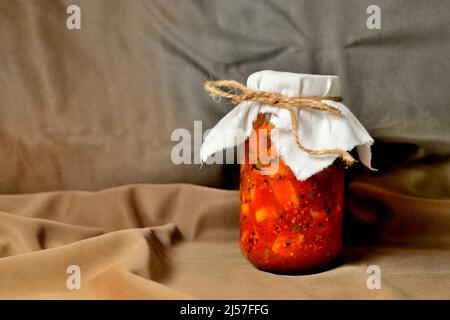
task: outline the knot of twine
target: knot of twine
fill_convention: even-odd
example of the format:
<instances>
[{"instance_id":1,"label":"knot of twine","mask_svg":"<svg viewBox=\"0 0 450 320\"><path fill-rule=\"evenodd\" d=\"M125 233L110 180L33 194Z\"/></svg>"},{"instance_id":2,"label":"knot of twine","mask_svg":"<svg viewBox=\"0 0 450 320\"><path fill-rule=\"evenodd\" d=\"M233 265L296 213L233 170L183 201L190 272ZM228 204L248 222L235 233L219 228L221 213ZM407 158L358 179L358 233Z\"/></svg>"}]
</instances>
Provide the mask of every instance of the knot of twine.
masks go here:
<instances>
[{"instance_id":1,"label":"knot of twine","mask_svg":"<svg viewBox=\"0 0 450 320\"><path fill-rule=\"evenodd\" d=\"M314 150L306 148L302 145L298 136L298 126L297 113L290 107L296 107L301 109L305 109L328 112L337 115L341 114L340 110L331 106L322 103L321 100L342 101L342 98L329 96L306 96L288 97L275 92L257 91L251 89L234 80L223 80L219 81L207 81L204 86L205 91L213 97L221 97L230 99L233 104L238 104L243 101L252 101L273 106L281 109L285 109L289 111L291 119L292 132L297 146L303 151L312 155L337 155L345 162L346 166L350 166L356 161L349 152L341 149L330 149ZM229 91L225 91L220 88L228 88L233 89L234 93ZM235 90L240 90L242 94L237 94Z\"/></svg>"}]
</instances>

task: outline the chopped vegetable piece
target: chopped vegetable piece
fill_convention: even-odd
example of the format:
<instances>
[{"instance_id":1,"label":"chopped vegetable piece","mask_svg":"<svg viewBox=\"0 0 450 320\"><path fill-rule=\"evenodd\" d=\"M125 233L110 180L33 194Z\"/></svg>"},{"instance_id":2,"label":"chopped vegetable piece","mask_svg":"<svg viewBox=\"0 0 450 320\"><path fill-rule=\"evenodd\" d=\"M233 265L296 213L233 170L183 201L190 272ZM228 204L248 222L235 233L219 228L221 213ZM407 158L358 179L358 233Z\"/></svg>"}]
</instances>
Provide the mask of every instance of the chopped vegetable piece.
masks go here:
<instances>
[{"instance_id":1,"label":"chopped vegetable piece","mask_svg":"<svg viewBox=\"0 0 450 320\"><path fill-rule=\"evenodd\" d=\"M255 214L256 214L256 222L258 222L258 223L264 220L269 217L273 217L276 216L275 212L270 208L261 208L257 210Z\"/></svg>"},{"instance_id":2,"label":"chopped vegetable piece","mask_svg":"<svg viewBox=\"0 0 450 320\"><path fill-rule=\"evenodd\" d=\"M296 206L300 205L299 204L299 201L297 196L293 185L291 181L285 179L281 179L273 182L273 189L275 196L280 204L291 204L291 203Z\"/></svg>"},{"instance_id":3,"label":"chopped vegetable piece","mask_svg":"<svg viewBox=\"0 0 450 320\"><path fill-rule=\"evenodd\" d=\"M241 206L241 214L246 215L248 215L249 211L249 205L246 203L242 203Z\"/></svg>"}]
</instances>

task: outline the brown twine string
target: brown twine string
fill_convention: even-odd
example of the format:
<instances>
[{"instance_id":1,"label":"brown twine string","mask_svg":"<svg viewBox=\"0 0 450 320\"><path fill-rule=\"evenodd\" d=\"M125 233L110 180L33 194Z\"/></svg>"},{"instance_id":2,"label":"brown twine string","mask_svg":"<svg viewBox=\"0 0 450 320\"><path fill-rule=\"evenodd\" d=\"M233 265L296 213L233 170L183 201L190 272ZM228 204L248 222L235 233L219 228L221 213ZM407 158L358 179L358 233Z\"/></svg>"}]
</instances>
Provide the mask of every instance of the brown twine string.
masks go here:
<instances>
[{"instance_id":1,"label":"brown twine string","mask_svg":"<svg viewBox=\"0 0 450 320\"><path fill-rule=\"evenodd\" d=\"M255 91L234 80L222 80L220 81L207 81L204 86L206 92L215 97L222 97L230 99L233 104L238 104L243 101L252 101L261 103L288 110L291 117L292 132L296 143L301 150L312 155L323 155L327 154L338 155L345 162L346 166L350 166L356 161L347 151L340 149L330 149L314 150L306 148L302 145L298 136L298 126L297 115L291 107L292 106L302 109L308 109L318 111L325 111L336 115L340 115L340 110L322 103L321 100L343 101L341 97L323 96L308 96L288 97L275 92ZM242 93L238 94L223 90L219 88L229 88L242 91Z\"/></svg>"}]
</instances>

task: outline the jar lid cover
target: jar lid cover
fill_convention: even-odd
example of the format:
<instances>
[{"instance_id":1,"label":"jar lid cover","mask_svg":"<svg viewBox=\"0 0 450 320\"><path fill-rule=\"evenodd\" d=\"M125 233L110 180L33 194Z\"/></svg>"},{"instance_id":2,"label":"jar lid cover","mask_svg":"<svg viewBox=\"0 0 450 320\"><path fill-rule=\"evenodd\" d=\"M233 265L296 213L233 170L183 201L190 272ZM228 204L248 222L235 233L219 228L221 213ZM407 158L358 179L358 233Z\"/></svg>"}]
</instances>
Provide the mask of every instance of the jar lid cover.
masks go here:
<instances>
[{"instance_id":1,"label":"jar lid cover","mask_svg":"<svg viewBox=\"0 0 450 320\"><path fill-rule=\"evenodd\" d=\"M298 96L328 96L341 97L341 89L339 77L332 75L322 75L302 74L287 72L279 72L267 70L254 73L247 78L247 86L251 89L260 91L277 92L289 97Z\"/></svg>"},{"instance_id":2,"label":"jar lid cover","mask_svg":"<svg viewBox=\"0 0 450 320\"><path fill-rule=\"evenodd\" d=\"M207 161L208 157L223 149L242 144L253 132L253 123L260 113L271 113L270 122L273 126L270 138L275 149L299 180L305 180L332 164L339 155L327 154L318 155L307 153L299 148L293 133L295 129L304 147L310 150L329 150L336 149L349 151L356 147L361 162L371 170L371 146L374 141L365 128L343 103L326 99L326 97L340 97L340 79L336 76L313 75L271 71L266 70L254 73L248 77L247 87L255 91L276 92L288 97L317 96L324 99L319 102L341 111L339 115L319 111L293 107L288 109L253 101L242 101L218 122L206 137L200 149L200 157L203 162ZM292 112L296 114L297 126L293 128L292 123Z\"/></svg>"}]
</instances>

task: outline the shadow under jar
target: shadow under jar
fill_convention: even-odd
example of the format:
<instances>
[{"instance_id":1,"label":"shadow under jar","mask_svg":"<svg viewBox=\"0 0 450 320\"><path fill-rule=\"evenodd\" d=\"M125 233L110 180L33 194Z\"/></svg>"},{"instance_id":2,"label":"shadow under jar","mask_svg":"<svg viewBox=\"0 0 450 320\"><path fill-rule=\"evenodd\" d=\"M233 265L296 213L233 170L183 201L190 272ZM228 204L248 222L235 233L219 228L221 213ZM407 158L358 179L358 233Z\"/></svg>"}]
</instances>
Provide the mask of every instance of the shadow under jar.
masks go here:
<instances>
[{"instance_id":1,"label":"shadow under jar","mask_svg":"<svg viewBox=\"0 0 450 320\"><path fill-rule=\"evenodd\" d=\"M257 269L278 273L299 273L312 272L326 268L338 255L342 247L342 228L344 181L344 168L339 159L328 167L304 181L299 181L290 169L277 154L270 142L270 132L272 128L267 114L259 114L253 125L254 131L252 135L245 143L245 161L241 164L240 177L240 246L243 254ZM263 169L277 160L278 169L269 174ZM251 141L258 141L257 147L253 147Z\"/></svg>"}]
</instances>

